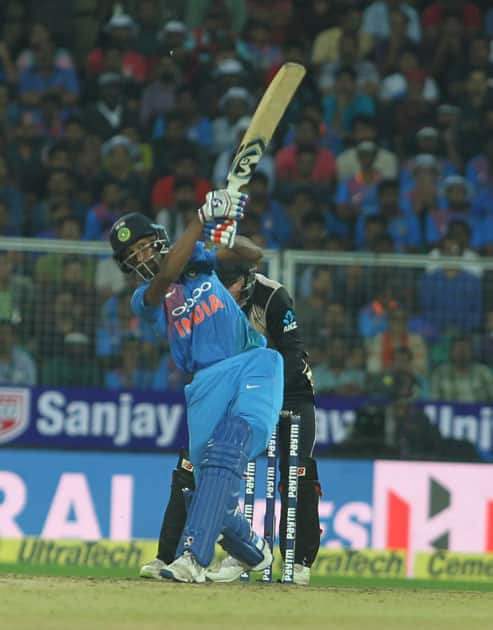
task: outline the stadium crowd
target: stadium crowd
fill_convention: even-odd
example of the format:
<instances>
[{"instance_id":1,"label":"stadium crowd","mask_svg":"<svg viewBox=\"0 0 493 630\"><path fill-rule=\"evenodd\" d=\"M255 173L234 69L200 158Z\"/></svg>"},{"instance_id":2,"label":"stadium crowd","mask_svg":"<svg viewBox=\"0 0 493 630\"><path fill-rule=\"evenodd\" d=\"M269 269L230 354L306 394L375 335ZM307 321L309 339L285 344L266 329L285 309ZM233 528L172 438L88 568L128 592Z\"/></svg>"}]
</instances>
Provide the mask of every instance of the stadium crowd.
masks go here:
<instances>
[{"instance_id":1,"label":"stadium crowd","mask_svg":"<svg viewBox=\"0 0 493 630\"><path fill-rule=\"evenodd\" d=\"M353 266L306 266L298 279L297 315L303 325L318 392L352 396L374 391L389 373L410 374L418 397L471 402L493 399L493 283L479 263L493 252L493 9L488 2L462 0L361 2L346 0L132 0L117 2L105 0L5 0L0 9L0 236L106 241L112 222L130 210L143 211L165 225L174 240L209 190L224 183L230 160L263 90L284 60L302 62L309 72L248 190L252 201L240 231L267 248L318 250L326 252L419 253L430 256L425 269L388 269ZM123 278L110 259L48 253L34 255L0 249L0 383L181 389L183 381L163 347L161 353L141 332L128 307L132 281ZM443 254L464 258L453 268L439 264Z\"/></svg>"}]
</instances>

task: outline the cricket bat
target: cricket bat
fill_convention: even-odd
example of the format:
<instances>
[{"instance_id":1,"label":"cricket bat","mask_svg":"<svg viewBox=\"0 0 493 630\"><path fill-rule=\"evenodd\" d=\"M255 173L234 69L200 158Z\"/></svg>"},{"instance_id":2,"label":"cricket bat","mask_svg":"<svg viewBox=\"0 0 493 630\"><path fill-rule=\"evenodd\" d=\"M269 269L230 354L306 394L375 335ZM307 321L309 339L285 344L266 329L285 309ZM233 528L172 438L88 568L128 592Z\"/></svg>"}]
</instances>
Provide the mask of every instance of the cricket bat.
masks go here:
<instances>
[{"instance_id":1,"label":"cricket bat","mask_svg":"<svg viewBox=\"0 0 493 630\"><path fill-rule=\"evenodd\" d=\"M249 126L244 135L230 167L227 177L227 190L237 190L249 182L278 125L306 72L305 68L299 63L288 62L282 65L267 88L258 105Z\"/></svg>"}]
</instances>

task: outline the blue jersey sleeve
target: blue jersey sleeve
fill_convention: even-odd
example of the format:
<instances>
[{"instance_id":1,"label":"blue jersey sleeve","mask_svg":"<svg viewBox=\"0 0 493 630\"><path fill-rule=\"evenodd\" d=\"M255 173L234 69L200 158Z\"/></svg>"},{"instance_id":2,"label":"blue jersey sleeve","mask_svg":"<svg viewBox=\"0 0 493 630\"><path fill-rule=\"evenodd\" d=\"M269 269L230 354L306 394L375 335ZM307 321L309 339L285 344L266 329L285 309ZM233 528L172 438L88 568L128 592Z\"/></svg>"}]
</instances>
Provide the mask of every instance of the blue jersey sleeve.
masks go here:
<instances>
[{"instance_id":1,"label":"blue jersey sleeve","mask_svg":"<svg viewBox=\"0 0 493 630\"><path fill-rule=\"evenodd\" d=\"M135 290L131 300L131 307L134 314L143 320L151 324L155 324L164 319L164 310L162 306L154 306L146 305L144 301L144 294L150 284L145 284L140 286Z\"/></svg>"},{"instance_id":2,"label":"blue jersey sleeve","mask_svg":"<svg viewBox=\"0 0 493 630\"><path fill-rule=\"evenodd\" d=\"M215 247L213 247L210 249L206 248L206 244L199 240L196 244L190 260L196 262L203 262L210 263L213 267L215 269L217 265L217 251Z\"/></svg>"}]
</instances>

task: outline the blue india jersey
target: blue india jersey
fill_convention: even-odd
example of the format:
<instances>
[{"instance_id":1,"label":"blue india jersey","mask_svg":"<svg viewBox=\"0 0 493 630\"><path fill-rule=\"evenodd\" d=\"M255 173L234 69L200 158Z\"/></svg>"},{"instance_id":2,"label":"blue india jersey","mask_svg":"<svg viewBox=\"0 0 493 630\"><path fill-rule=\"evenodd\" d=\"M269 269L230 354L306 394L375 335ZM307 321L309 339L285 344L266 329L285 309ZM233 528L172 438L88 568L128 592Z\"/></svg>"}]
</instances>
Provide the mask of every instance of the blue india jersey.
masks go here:
<instances>
[{"instance_id":1,"label":"blue india jersey","mask_svg":"<svg viewBox=\"0 0 493 630\"><path fill-rule=\"evenodd\" d=\"M174 361L179 368L188 373L192 373L252 348L266 346L266 338L251 327L246 316L214 272L208 273L200 271L182 275L178 281L169 286L163 304L156 307L145 305L143 296L150 283L143 284L135 290L131 302L133 312L151 326L156 334L167 338ZM216 263L216 250L207 250L204 243L198 241L189 262L207 263L214 267Z\"/></svg>"}]
</instances>

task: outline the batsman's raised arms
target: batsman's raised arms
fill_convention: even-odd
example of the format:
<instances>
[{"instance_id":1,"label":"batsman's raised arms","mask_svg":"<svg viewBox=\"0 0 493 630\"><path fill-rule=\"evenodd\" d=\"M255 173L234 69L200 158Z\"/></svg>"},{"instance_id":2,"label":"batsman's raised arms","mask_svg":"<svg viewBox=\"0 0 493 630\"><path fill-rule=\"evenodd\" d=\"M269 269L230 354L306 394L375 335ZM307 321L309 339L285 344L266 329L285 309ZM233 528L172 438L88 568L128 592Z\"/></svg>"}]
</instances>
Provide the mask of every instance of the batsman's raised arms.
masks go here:
<instances>
[{"instance_id":1,"label":"batsman's raised arms","mask_svg":"<svg viewBox=\"0 0 493 630\"><path fill-rule=\"evenodd\" d=\"M281 67L269 85L257 107L249 127L246 131L228 173L227 180L227 190L236 191L242 186L249 182L279 123L304 76L307 70L301 65L296 63L288 62Z\"/></svg>"}]
</instances>

